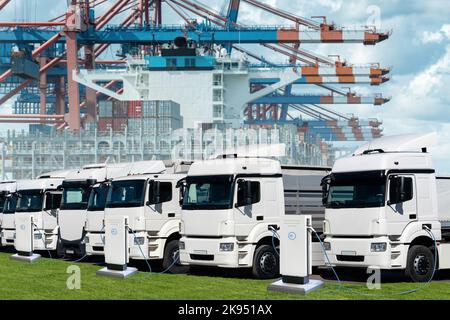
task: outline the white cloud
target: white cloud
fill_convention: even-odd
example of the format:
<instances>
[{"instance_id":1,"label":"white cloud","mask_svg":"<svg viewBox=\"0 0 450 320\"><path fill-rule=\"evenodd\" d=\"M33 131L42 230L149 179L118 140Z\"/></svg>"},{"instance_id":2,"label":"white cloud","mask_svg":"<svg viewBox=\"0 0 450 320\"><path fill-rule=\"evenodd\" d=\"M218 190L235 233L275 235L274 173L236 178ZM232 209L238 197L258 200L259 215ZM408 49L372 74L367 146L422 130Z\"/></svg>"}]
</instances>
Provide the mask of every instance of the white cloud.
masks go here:
<instances>
[{"instance_id":1,"label":"white cloud","mask_svg":"<svg viewBox=\"0 0 450 320\"><path fill-rule=\"evenodd\" d=\"M317 3L322 6L331 9L332 12L335 12L340 10L342 6L342 0L316 0Z\"/></svg>"},{"instance_id":2,"label":"white cloud","mask_svg":"<svg viewBox=\"0 0 450 320\"><path fill-rule=\"evenodd\" d=\"M427 31L423 31L421 39L423 44L432 43L440 43L446 40L450 40L450 24L444 24L439 31L435 32Z\"/></svg>"}]
</instances>

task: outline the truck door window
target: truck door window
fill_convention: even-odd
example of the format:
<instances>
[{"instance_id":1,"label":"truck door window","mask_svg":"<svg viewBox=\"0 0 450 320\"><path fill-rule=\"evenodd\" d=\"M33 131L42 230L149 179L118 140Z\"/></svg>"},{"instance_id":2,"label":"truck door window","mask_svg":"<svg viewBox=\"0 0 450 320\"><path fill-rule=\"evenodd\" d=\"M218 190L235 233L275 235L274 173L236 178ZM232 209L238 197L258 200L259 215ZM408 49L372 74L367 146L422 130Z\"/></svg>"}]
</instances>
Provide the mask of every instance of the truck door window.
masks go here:
<instances>
[{"instance_id":1,"label":"truck door window","mask_svg":"<svg viewBox=\"0 0 450 320\"><path fill-rule=\"evenodd\" d=\"M46 195L46 201L45 210L55 210L60 208L60 206L62 199L62 194L60 193L50 193Z\"/></svg>"},{"instance_id":2,"label":"truck door window","mask_svg":"<svg viewBox=\"0 0 450 320\"><path fill-rule=\"evenodd\" d=\"M96 187L92 188L88 204L88 211L100 211L104 210L106 204L106 200L108 191L108 185L103 185Z\"/></svg>"},{"instance_id":3,"label":"truck door window","mask_svg":"<svg viewBox=\"0 0 450 320\"><path fill-rule=\"evenodd\" d=\"M258 203L260 200L260 182L256 181L251 181L251 204ZM243 185L238 183L237 197L238 199L242 199L245 198Z\"/></svg>"},{"instance_id":4,"label":"truck door window","mask_svg":"<svg viewBox=\"0 0 450 320\"><path fill-rule=\"evenodd\" d=\"M4 210L3 209L5 205L6 200L6 196L3 192L1 195L0 193L0 210Z\"/></svg>"},{"instance_id":5,"label":"truck door window","mask_svg":"<svg viewBox=\"0 0 450 320\"><path fill-rule=\"evenodd\" d=\"M172 200L172 183L168 182L161 182L160 185L160 201L163 202L167 202L171 200Z\"/></svg>"}]
</instances>

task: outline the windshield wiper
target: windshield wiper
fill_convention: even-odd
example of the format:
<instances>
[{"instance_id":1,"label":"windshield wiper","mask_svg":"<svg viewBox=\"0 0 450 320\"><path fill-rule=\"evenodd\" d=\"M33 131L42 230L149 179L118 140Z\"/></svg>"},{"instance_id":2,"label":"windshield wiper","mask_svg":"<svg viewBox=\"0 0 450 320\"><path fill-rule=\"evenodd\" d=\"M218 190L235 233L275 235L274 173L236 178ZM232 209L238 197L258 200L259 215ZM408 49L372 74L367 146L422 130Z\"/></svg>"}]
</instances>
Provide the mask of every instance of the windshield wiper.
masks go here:
<instances>
[{"instance_id":1,"label":"windshield wiper","mask_svg":"<svg viewBox=\"0 0 450 320\"><path fill-rule=\"evenodd\" d=\"M345 205L345 201L338 201L334 200L336 201L331 201L330 204L331 207L343 207L341 206Z\"/></svg>"}]
</instances>

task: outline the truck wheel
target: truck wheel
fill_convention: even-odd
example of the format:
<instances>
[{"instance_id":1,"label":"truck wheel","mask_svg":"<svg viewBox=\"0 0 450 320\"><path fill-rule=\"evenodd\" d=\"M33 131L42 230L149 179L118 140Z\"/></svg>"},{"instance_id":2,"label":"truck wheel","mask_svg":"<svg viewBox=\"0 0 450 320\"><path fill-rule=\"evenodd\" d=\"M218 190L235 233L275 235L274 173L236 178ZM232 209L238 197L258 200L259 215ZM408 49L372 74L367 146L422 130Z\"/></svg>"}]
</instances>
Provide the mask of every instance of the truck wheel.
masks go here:
<instances>
[{"instance_id":1,"label":"truck wheel","mask_svg":"<svg viewBox=\"0 0 450 320\"><path fill-rule=\"evenodd\" d=\"M415 245L410 248L408 252L407 264L405 272L410 279L415 282L425 282L429 281L433 274L433 270L435 262L435 258L431 250L425 246L419 245Z\"/></svg>"},{"instance_id":2,"label":"truck wheel","mask_svg":"<svg viewBox=\"0 0 450 320\"><path fill-rule=\"evenodd\" d=\"M173 240L168 243L167 244L165 248L162 266L164 270L168 270L165 272L168 272L174 274L187 273L189 269L189 266L181 265L178 260L178 262L174 263L174 261L179 259L179 247L178 240Z\"/></svg>"},{"instance_id":3,"label":"truck wheel","mask_svg":"<svg viewBox=\"0 0 450 320\"><path fill-rule=\"evenodd\" d=\"M260 279L268 279L275 278L279 273L279 258L276 252L272 246L268 245L260 245L255 251L252 272L253 276Z\"/></svg>"}]
</instances>

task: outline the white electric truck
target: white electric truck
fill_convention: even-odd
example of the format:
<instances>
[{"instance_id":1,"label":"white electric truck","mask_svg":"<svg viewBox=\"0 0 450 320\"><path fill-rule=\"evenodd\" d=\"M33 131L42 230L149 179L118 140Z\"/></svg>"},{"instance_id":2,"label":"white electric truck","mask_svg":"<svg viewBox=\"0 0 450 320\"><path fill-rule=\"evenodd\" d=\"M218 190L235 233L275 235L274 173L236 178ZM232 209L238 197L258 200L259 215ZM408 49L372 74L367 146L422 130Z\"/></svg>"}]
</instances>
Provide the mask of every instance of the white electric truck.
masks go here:
<instances>
[{"instance_id":1,"label":"white electric truck","mask_svg":"<svg viewBox=\"0 0 450 320\"><path fill-rule=\"evenodd\" d=\"M14 216L17 198L15 193L17 190L17 183L14 181L4 181L0 183L0 204L2 212L0 216L1 234L0 232L2 246L14 246Z\"/></svg>"},{"instance_id":2,"label":"white electric truck","mask_svg":"<svg viewBox=\"0 0 450 320\"><path fill-rule=\"evenodd\" d=\"M62 183L62 198L58 221L60 233L60 238L58 248L59 255L74 256L83 256L86 252L86 244L85 237L87 233L91 233L90 236L92 240L99 236L96 232L103 229L103 210L98 202L102 200L102 193L107 187L110 180L114 178L141 173L160 173L165 171L165 167L163 161L139 161L131 163L118 163L112 164L104 163L87 165L67 176ZM90 251L95 251L96 247L88 244ZM91 197L94 197L92 204L89 208L88 203Z\"/></svg>"},{"instance_id":3,"label":"white electric truck","mask_svg":"<svg viewBox=\"0 0 450 320\"><path fill-rule=\"evenodd\" d=\"M326 209L324 227L325 240L324 245L332 265L350 267L375 267L388 270L405 270L406 275L414 281L428 281L433 273L434 263L437 258L437 269L450 269L450 178L436 178L431 156L426 149L434 143L436 138L434 134L428 135L402 135L381 138L359 148L352 156L343 158L336 161L329 177L325 178L323 184Z\"/></svg>"},{"instance_id":4,"label":"white electric truck","mask_svg":"<svg viewBox=\"0 0 450 320\"><path fill-rule=\"evenodd\" d=\"M17 182L17 191L14 198L10 198L15 204L11 203L11 209L6 211L12 211L12 207L15 207L14 220L14 224L13 228L5 229L5 242L17 244L16 229L16 220L29 216L33 217L33 250L56 250L58 235L58 228L57 219L61 198L61 192L57 189L61 183L71 170L62 170L41 175L32 180L21 180Z\"/></svg>"},{"instance_id":5,"label":"white electric truck","mask_svg":"<svg viewBox=\"0 0 450 320\"><path fill-rule=\"evenodd\" d=\"M182 264L212 266L230 268L252 268L253 275L258 278L273 278L279 274L279 258L274 247L279 245L274 232L280 227L282 217L286 214L303 214L312 215L314 228L320 233L325 210L322 206L320 180L330 172L330 168L322 167L282 167L277 160L261 157L242 157L238 154L230 154L214 159L194 162L190 168L185 183L181 219L180 260ZM323 265L324 262L319 243L313 243L313 265Z\"/></svg>"},{"instance_id":6,"label":"white electric truck","mask_svg":"<svg viewBox=\"0 0 450 320\"><path fill-rule=\"evenodd\" d=\"M180 202L182 196L180 186L186 174L177 172L171 173L136 175L114 179L109 187L104 214L106 219L128 217L129 228L128 238L129 258L137 260L160 260L163 267L173 273L181 273L187 271L186 267L178 264L178 243L180 236L179 230L181 209ZM86 240L90 245L99 247L99 252L104 246L102 239L104 233L102 230L96 240L90 238ZM108 265L110 269L122 270L125 266Z\"/></svg>"},{"instance_id":7,"label":"white electric truck","mask_svg":"<svg viewBox=\"0 0 450 320\"><path fill-rule=\"evenodd\" d=\"M123 177L131 177L136 175L149 174L160 174L166 172L167 170L165 163L159 160L152 161L146 161L131 163L121 172L117 171L107 179L93 186L91 190L87 208L85 228L86 235L85 239L86 255L104 255L104 220L106 201L110 185L112 180Z\"/></svg>"}]
</instances>

